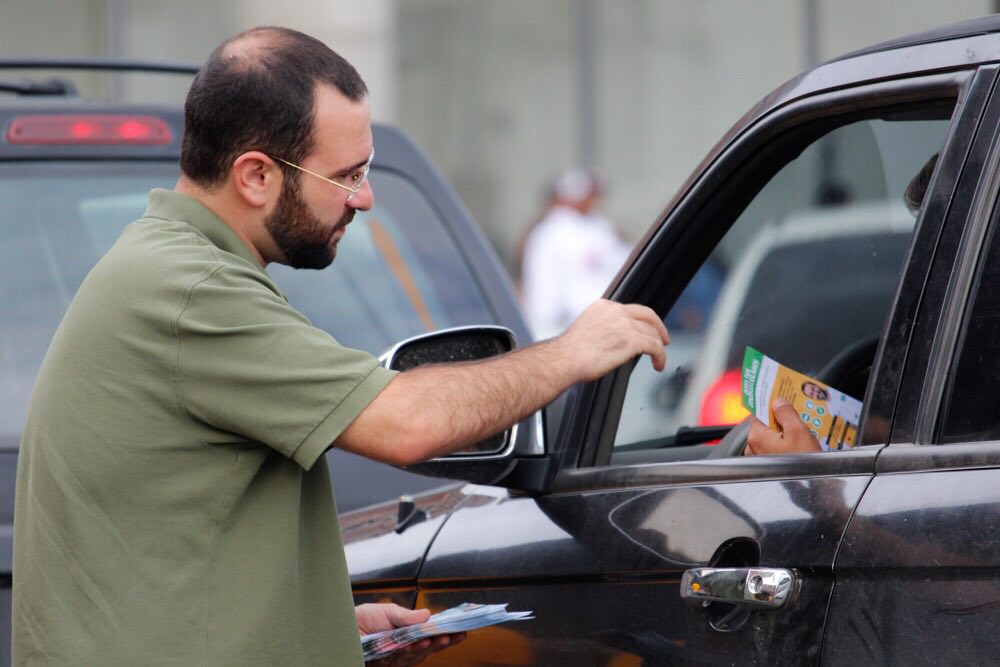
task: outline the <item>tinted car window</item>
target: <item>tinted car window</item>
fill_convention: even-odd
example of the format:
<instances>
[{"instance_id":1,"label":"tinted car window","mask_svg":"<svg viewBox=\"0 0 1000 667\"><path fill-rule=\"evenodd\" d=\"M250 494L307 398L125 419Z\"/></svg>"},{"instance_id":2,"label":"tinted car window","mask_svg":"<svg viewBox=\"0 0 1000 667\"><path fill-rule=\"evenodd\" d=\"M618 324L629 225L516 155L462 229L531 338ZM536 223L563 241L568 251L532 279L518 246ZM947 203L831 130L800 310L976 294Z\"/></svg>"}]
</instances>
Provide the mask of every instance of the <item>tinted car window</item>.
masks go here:
<instances>
[{"instance_id":1,"label":"tinted car window","mask_svg":"<svg viewBox=\"0 0 1000 667\"><path fill-rule=\"evenodd\" d=\"M771 177L742 212L664 319L671 329L667 374L658 377L645 362L637 365L630 381L615 442L616 448L670 436L681 426L734 424L747 415L740 402L740 370L745 347L751 345L784 364L808 374L818 374L840 351L878 339L912 238L917 209L904 197L911 183L942 146L949 124L946 112L935 116L893 115L841 125L814 142ZM840 388L862 400L864 386Z\"/></svg>"},{"instance_id":2,"label":"tinted car window","mask_svg":"<svg viewBox=\"0 0 1000 667\"><path fill-rule=\"evenodd\" d=\"M122 228L144 212L147 192L154 187L171 187L176 179L176 166L170 164L130 163L91 163L61 164L19 163L0 165L0 436L7 445L17 444L37 371L53 334L84 276L116 239Z\"/></svg>"},{"instance_id":3,"label":"tinted car window","mask_svg":"<svg viewBox=\"0 0 1000 667\"><path fill-rule=\"evenodd\" d=\"M175 163L96 162L56 164L51 162L0 165L0 438L9 446L17 443L37 371L52 336L83 277L117 238L122 228L142 214L150 188L172 187L177 175ZM483 297L443 222L420 193L398 175L372 170L371 179L378 198L372 211L357 216L341 243L337 261L324 271L294 271L281 266L268 267L291 303L344 344L378 353L398 340L436 328L493 321Z\"/></svg>"}]
</instances>

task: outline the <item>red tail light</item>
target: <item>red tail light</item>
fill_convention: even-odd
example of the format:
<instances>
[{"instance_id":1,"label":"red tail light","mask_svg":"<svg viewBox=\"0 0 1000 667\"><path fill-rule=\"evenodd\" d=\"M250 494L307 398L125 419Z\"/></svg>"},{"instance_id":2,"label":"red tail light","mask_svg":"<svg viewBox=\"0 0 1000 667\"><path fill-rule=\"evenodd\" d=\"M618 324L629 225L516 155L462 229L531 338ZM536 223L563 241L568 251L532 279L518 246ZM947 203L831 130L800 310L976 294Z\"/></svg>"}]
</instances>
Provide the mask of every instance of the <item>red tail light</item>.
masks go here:
<instances>
[{"instance_id":1,"label":"red tail light","mask_svg":"<svg viewBox=\"0 0 1000 667\"><path fill-rule=\"evenodd\" d=\"M743 406L741 388L742 374L739 369L731 369L724 372L708 389L703 396L699 418L699 425L722 425L737 424L751 413Z\"/></svg>"},{"instance_id":2,"label":"red tail light","mask_svg":"<svg viewBox=\"0 0 1000 667\"><path fill-rule=\"evenodd\" d=\"M15 118L8 128L7 141L13 144L38 145L162 145L172 142L172 133L166 122L158 117L144 115L51 114L22 116Z\"/></svg>"}]
</instances>

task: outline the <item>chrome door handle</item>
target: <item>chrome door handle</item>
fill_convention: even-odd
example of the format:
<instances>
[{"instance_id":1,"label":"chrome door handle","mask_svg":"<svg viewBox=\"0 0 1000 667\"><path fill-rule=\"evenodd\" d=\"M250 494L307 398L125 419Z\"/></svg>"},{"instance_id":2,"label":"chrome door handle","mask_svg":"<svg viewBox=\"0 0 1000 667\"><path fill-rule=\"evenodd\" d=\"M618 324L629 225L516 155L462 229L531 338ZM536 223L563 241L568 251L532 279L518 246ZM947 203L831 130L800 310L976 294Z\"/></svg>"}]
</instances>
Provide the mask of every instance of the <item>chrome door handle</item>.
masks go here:
<instances>
[{"instance_id":1,"label":"chrome door handle","mask_svg":"<svg viewBox=\"0 0 1000 667\"><path fill-rule=\"evenodd\" d=\"M799 583L799 576L796 571L782 568L695 568L685 571L682 577L680 594L682 598L707 602L716 601L747 606L759 609L779 609L794 595Z\"/></svg>"}]
</instances>

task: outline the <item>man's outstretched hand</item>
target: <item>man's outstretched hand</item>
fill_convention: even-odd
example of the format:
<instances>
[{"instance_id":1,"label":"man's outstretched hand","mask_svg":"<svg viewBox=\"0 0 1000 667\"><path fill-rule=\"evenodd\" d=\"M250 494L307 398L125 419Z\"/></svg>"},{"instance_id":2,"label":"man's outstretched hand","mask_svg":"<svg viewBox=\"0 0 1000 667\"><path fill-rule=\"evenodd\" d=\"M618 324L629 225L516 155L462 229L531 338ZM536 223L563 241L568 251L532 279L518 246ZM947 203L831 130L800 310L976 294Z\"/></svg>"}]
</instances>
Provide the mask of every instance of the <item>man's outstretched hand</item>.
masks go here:
<instances>
[{"instance_id":1,"label":"man's outstretched hand","mask_svg":"<svg viewBox=\"0 0 1000 667\"><path fill-rule=\"evenodd\" d=\"M411 610L392 603L369 603L360 605L355 608L359 634L363 635L426 622L431 615L428 609ZM408 667L419 664L431 654L462 641L465 637L465 633L456 633L427 638L411 644L384 658L366 664L373 667Z\"/></svg>"},{"instance_id":2,"label":"man's outstretched hand","mask_svg":"<svg viewBox=\"0 0 1000 667\"><path fill-rule=\"evenodd\" d=\"M560 346L566 357L572 361L577 381L591 381L599 378L637 356L644 354L649 356L655 369L662 372L666 361L664 346L669 344L669 335L661 319L648 307L635 304L623 304L602 299L590 305L555 342Z\"/></svg>"},{"instance_id":3,"label":"man's outstretched hand","mask_svg":"<svg viewBox=\"0 0 1000 667\"><path fill-rule=\"evenodd\" d=\"M777 398L772 402L772 409L778 429L776 432L757 419L752 419L747 445L744 451L744 455L778 454L822 451L818 441L811 433L794 408L785 399Z\"/></svg>"}]
</instances>

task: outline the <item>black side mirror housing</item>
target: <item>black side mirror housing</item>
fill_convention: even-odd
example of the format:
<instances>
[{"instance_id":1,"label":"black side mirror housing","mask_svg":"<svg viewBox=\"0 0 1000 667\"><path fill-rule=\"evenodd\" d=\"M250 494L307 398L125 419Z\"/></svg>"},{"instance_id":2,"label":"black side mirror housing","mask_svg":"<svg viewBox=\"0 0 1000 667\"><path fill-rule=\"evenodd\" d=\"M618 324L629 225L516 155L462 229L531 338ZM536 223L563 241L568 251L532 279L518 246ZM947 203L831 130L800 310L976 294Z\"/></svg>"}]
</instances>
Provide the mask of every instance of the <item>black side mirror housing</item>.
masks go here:
<instances>
[{"instance_id":1,"label":"black side mirror housing","mask_svg":"<svg viewBox=\"0 0 1000 667\"><path fill-rule=\"evenodd\" d=\"M404 371L427 364L481 360L509 352L517 346L513 332L503 326L480 326L453 328L422 335L400 342L380 357L381 364L392 370ZM469 448L441 458L463 458L489 456L502 456L508 453L513 443L514 429L509 429L477 443Z\"/></svg>"},{"instance_id":2,"label":"black side mirror housing","mask_svg":"<svg viewBox=\"0 0 1000 667\"><path fill-rule=\"evenodd\" d=\"M545 451L542 411L540 411L505 431L490 437L464 450L407 467L409 471L428 476L462 480L479 484L499 485L529 491L538 491L547 488L550 478L550 460ZM380 361L387 369L404 371L426 364L477 361L509 352L516 348L515 335L507 328L491 325L452 328L425 334L400 342L381 356Z\"/></svg>"}]
</instances>

